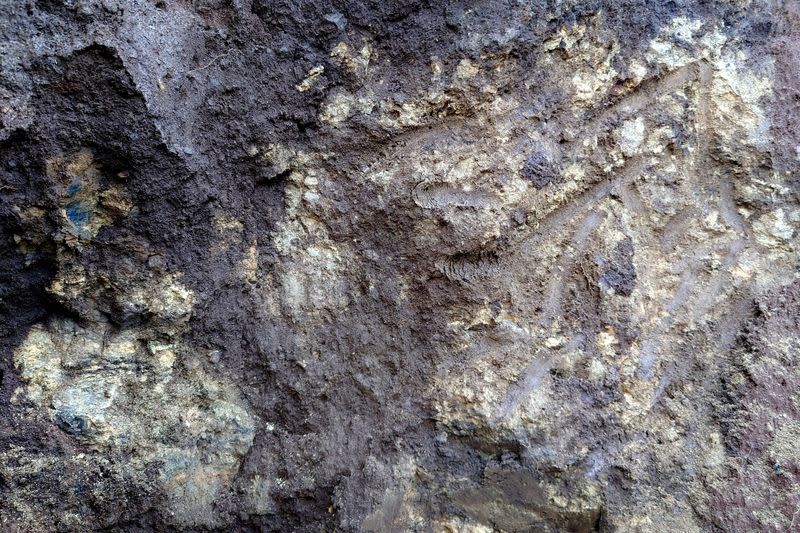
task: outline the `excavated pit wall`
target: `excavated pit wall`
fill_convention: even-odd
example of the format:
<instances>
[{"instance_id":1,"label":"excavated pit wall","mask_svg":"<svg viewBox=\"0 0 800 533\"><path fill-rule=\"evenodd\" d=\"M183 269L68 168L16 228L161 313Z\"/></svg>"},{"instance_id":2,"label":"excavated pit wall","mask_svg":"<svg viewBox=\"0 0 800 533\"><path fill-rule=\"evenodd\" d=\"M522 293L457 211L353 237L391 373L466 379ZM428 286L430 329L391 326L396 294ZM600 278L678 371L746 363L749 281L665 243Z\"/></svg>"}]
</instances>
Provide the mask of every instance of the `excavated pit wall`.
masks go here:
<instances>
[{"instance_id":1,"label":"excavated pit wall","mask_svg":"<svg viewBox=\"0 0 800 533\"><path fill-rule=\"evenodd\" d=\"M518 1L118 0L0 1L0 531L348 531L531 532L793 531L800 526L800 282L798 276L800 129L800 7L795 1Z\"/></svg>"}]
</instances>

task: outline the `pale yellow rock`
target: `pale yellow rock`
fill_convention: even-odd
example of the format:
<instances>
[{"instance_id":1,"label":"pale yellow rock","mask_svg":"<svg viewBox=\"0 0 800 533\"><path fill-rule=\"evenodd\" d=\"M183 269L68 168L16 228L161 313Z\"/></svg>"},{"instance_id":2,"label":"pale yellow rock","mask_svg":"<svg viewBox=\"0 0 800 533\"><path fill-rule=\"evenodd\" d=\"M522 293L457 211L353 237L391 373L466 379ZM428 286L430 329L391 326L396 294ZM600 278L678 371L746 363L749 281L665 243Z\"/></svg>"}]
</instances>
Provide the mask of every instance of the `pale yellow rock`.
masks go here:
<instances>
[{"instance_id":1,"label":"pale yellow rock","mask_svg":"<svg viewBox=\"0 0 800 533\"><path fill-rule=\"evenodd\" d=\"M191 291L177 281L178 276L171 274L146 287L132 287L124 299L146 306L161 323L161 332L146 326L117 330L100 321L83 328L69 319L34 326L14 354L14 361L26 386L25 391L30 400L72 437L97 450L127 450L145 464L163 463L162 480L177 522L186 526L213 523L213 503L237 470L239 462L252 444L255 423L231 385L216 382L200 370L186 368L176 374L176 360L188 349L179 340L191 315L195 297ZM214 448L209 452L195 448L193 442L202 437ZM181 420L184 429L166 441L162 438ZM164 331L176 339L173 343L161 342Z\"/></svg>"},{"instance_id":2,"label":"pale yellow rock","mask_svg":"<svg viewBox=\"0 0 800 533\"><path fill-rule=\"evenodd\" d=\"M638 118L625 121L622 125L618 132L620 147L623 153L626 157L630 157L638 153L640 145L643 143L646 134L644 121L642 117L636 117Z\"/></svg>"},{"instance_id":3,"label":"pale yellow rock","mask_svg":"<svg viewBox=\"0 0 800 533\"><path fill-rule=\"evenodd\" d=\"M309 90L314 84L319 77L324 71L324 66L318 65L308 71L306 76L295 88L300 92L305 92Z\"/></svg>"}]
</instances>

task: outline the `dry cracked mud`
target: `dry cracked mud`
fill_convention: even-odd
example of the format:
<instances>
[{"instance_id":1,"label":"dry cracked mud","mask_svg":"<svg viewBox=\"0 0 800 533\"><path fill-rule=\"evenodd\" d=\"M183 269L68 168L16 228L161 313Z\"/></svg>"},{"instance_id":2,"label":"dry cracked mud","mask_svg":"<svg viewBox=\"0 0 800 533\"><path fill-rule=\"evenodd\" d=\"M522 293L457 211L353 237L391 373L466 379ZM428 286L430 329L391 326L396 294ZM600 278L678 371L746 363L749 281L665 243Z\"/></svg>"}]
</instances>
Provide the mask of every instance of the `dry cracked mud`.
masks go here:
<instances>
[{"instance_id":1,"label":"dry cracked mud","mask_svg":"<svg viewBox=\"0 0 800 533\"><path fill-rule=\"evenodd\" d=\"M800 532L800 5L796 1L496 0L0 0L0 531L663 532Z\"/></svg>"}]
</instances>

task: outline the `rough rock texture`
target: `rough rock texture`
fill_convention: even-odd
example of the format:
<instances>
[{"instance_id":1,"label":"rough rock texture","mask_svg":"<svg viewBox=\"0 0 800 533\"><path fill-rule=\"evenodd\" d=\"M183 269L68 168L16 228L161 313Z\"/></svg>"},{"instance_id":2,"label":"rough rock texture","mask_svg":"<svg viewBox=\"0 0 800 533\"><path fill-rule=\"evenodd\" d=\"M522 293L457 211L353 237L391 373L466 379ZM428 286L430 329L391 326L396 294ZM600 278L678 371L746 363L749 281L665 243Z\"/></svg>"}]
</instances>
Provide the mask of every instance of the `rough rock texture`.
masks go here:
<instances>
[{"instance_id":1,"label":"rough rock texture","mask_svg":"<svg viewBox=\"0 0 800 533\"><path fill-rule=\"evenodd\" d=\"M0 0L0 531L343 531L529 532L800 531L800 9L792 0L427 1L423 0Z\"/></svg>"}]
</instances>

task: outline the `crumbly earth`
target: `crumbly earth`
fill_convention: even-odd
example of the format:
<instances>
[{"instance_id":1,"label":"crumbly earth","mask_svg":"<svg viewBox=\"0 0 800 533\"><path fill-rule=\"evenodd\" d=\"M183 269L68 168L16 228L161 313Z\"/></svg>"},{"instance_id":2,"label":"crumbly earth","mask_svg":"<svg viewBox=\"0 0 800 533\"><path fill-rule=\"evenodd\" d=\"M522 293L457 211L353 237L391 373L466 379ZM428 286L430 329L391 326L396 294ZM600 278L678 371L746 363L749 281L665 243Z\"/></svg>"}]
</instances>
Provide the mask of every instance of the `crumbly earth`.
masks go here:
<instances>
[{"instance_id":1,"label":"crumbly earth","mask_svg":"<svg viewBox=\"0 0 800 533\"><path fill-rule=\"evenodd\" d=\"M794 0L648 1L393 0L5 0L0 12L0 532L88 531L781 532L800 531L800 7Z\"/></svg>"}]
</instances>

